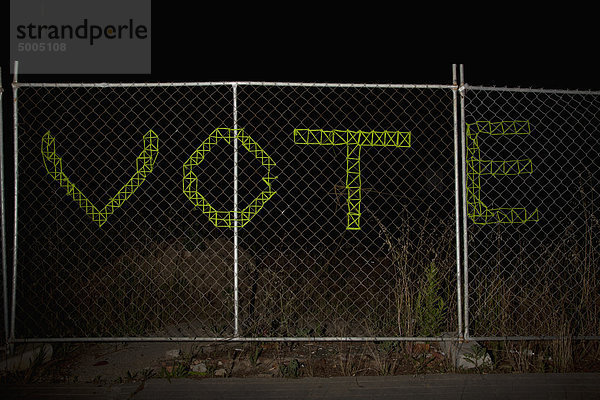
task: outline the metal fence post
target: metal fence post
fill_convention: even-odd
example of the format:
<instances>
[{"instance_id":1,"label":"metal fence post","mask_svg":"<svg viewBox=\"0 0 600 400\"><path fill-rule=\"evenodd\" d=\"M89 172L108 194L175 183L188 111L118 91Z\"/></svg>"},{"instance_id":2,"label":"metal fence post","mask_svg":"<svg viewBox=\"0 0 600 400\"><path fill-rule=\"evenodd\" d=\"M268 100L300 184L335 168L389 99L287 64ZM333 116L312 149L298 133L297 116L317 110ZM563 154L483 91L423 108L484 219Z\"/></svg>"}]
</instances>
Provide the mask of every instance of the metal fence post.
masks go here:
<instances>
[{"instance_id":1,"label":"metal fence post","mask_svg":"<svg viewBox=\"0 0 600 400\"><path fill-rule=\"evenodd\" d=\"M239 263L239 237L238 214L239 201L238 190L239 179L238 162L239 153L238 144L238 120L237 97L237 83L232 83L233 95L233 125L234 130L233 145L234 150L233 159L233 217L234 221L233 226L233 268L234 290L234 337L239 337L239 287L238 283Z\"/></svg>"},{"instance_id":2,"label":"metal fence post","mask_svg":"<svg viewBox=\"0 0 600 400\"><path fill-rule=\"evenodd\" d=\"M460 168L459 157L458 115L457 100L457 92L458 88L457 81L457 73L456 64L453 64L452 73L453 71L453 112L454 134L454 160L455 166L454 170L455 202L455 220L456 228L455 232L456 238L456 257L457 291L457 316L458 320L457 329L458 327L457 336L463 338L462 282L462 269L460 253L461 236L460 231L461 224L460 221L460 198L459 173Z\"/></svg>"},{"instance_id":3,"label":"metal fence post","mask_svg":"<svg viewBox=\"0 0 600 400\"><path fill-rule=\"evenodd\" d=\"M6 248L6 228L5 205L5 187L4 164L4 141L3 118L3 104L2 99L3 89L0 83L0 190L1 223L0 232L2 241L1 245L2 255L2 280L3 300L4 338L5 342L8 342L9 323L8 306L8 286L7 282L8 276L7 271ZM2 77L1 68L0 70L0 82Z\"/></svg>"},{"instance_id":4,"label":"metal fence post","mask_svg":"<svg viewBox=\"0 0 600 400\"><path fill-rule=\"evenodd\" d=\"M462 64L460 66L460 87L459 91L461 96L461 113L460 111L461 119L460 125L461 127L461 155L462 177L462 216L463 222L462 226L463 264L463 282L462 286L463 292L463 339L469 340L469 318L468 295L468 231L467 208L466 173L466 148L464 111L465 93L464 68Z\"/></svg>"},{"instance_id":5,"label":"metal fence post","mask_svg":"<svg viewBox=\"0 0 600 400\"><path fill-rule=\"evenodd\" d=\"M14 160L14 196L13 235L12 263L13 261L11 304L11 314L10 312L11 323L9 341L9 351L12 352L12 346L14 342L15 336L16 299L17 279L17 255L18 203L18 110L18 99L17 95L18 91L18 61L15 61L14 65L13 90L13 123L14 135L13 139L14 147L14 152L13 156Z\"/></svg>"}]
</instances>

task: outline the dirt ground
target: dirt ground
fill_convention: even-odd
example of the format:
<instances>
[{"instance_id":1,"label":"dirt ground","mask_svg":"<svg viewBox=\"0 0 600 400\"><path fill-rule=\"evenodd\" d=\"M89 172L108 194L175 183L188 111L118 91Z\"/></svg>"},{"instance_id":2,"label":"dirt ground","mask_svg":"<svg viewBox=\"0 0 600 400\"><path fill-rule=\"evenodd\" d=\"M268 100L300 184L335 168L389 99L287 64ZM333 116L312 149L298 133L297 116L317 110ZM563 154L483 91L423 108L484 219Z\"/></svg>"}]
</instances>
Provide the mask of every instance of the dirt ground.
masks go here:
<instances>
[{"instance_id":1,"label":"dirt ground","mask_svg":"<svg viewBox=\"0 0 600 400\"><path fill-rule=\"evenodd\" d=\"M59 344L53 346L53 355L51 360L28 371L28 375L13 373L12 379L18 381L24 379L48 382L72 382L117 383L152 378L207 377L321 377L338 376L406 374L433 371L441 372L447 369L447 360L441 351L427 344L422 343L410 345L411 354L398 350L399 343L330 343L326 342L308 343L299 342L293 343L268 342L262 343L230 343L226 344L145 342L137 343ZM5 375L4 380L12 378Z\"/></svg>"},{"instance_id":2,"label":"dirt ground","mask_svg":"<svg viewBox=\"0 0 600 400\"><path fill-rule=\"evenodd\" d=\"M52 357L46 362L36 362L21 371L4 371L0 377L0 383L24 383L31 382L66 383L84 382L106 384L144 381L151 379L252 377L257 378L282 378L353 376L414 375L454 372L474 373L565 372L600 372L600 350L597 342L572 345L571 356L565 356L564 348L561 360L558 352L551 353L552 343L487 343L484 349L491 357L493 363L468 370L457 370L449 358L436 344L405 342L264 342L218 343L129 342L125 343L55 343L52 347Z\"/></svg>"}]
</instances>

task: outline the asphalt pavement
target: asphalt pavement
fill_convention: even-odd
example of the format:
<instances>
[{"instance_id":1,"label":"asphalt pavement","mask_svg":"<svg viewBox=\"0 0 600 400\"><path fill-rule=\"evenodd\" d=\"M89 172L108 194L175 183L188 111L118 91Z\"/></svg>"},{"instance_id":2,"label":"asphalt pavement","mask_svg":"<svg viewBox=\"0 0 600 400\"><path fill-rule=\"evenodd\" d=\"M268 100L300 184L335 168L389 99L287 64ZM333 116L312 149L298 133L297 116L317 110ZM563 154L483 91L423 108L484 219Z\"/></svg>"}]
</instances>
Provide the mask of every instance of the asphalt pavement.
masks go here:
<instances>
[{"instance_id":1,"label":"asphalt pavement","mask_svg":"<svg viewBox=\"0 0 600 400\"><path fill-rule=\"evenodd\" d=\"M0 399L163 399L185 400L192 399L329 399L434 399L438 400L453 399L463 399L510 400L514 399L545 400L600 399L600 373L571 373L567 374L432 374L415 376L349 377L287 379L283 378L251 378L165 379L151 379L146 381L111 385L77 384L37 384L0 386Z\"/></svg>"}]
</instances>

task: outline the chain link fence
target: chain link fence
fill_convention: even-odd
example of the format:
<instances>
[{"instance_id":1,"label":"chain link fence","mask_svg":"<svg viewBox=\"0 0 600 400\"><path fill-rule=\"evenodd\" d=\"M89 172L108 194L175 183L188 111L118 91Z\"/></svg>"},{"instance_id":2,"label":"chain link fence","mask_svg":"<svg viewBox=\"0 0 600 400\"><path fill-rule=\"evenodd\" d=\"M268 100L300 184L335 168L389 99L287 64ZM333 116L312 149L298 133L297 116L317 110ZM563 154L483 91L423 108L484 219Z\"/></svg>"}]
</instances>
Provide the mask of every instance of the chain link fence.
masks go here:
<instances>
[{"instance_id":1,"label":"chain link fence","mask_svg":"<svg viewBox=\"0 0 600 400\"><path fill-rule=\"evenodd\" d=\"M14 275L3 274L3 283L14 282L11 294L10 340L50 339L69 340L161 340L165 339L218 340L338 340L467 338L478 339L555 337L559 336L600 337L600 292L598 272L598 217L597 204L600 93L443 85L380 85L227 82L219 83L39 84L15 83L16 222L13 249Z\"/></svg>"},{"instance_id":2,"label":"chain link fence","mask_svg":"<svg viewBox=\"0 0 600 400\"><path fill-rule=\"evenodd\" d=\"M466 193L468 224L468 282L465 286L466 323L469 334L474 337L522 337L567 336L600 337L600 291L598 202L600 101L599 93L585 92L473 87L467 89L464 98Z\"/></svg>"},{"instance_id":3,"label":"chain link fence","mask_svg":"<svg viewBox=\"0 0 600 400\"><path fill-rule=\"evenodd\" d=\"M14 322L14 338L234 338L317 338L432 337L458 330L455 193L455 86L336 85L243 83L175 84L18 84L18 206L16 262L18 266Z\"/></svg>"}]
</instances>

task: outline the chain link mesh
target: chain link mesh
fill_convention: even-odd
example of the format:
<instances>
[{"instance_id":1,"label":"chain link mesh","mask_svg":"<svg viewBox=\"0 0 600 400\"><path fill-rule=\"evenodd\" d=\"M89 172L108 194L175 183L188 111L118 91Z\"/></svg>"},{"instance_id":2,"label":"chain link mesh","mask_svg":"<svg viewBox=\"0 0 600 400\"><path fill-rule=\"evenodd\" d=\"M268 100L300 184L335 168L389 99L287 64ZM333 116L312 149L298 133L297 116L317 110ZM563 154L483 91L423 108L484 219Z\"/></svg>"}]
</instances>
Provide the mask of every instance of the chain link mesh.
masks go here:
<instances>
[{"instance_id":1,"label":"chain link mesh","mask_svg":"<svg viewBox=\"0 0 600 400\"><path fill-rule=\"evenodd\" d=\"M235 337L431 337L458 330L457 312L453 97L452 88L337 85L252 84L124 85L21 85L18 90L18 234L15 337ZM465 197L468 228L466 283L463 290L466 326L471 337L600 336L597 213L599 97L596 93L468 87L465 98ZM234 144L239 152L234 166ZM237 193L233 188L237 169Z\"/></svg>"},{"instance_id":2,"label":"chain link mesh","mask_svg":"<svg viewBox=\"0 0 600 400\"><path fill-rule=\"evenodd\" d=\"M466 91L465 101L468 238L468 280L467 291L469 330L471 336L480 337L580 335L600 337L600 283L598 273L598 200L600 101L598 94L581 92L480 88L471 88Z\"/></svg>"},{"instance_id":3,"label":"chain link mesh","mask_svg":"<svg viewBox=\"0 0 600 400\"><path fill-rule=\"evenodd\" d=\"M236 333L243 337L430 337L457 330L456 237L455 224L453 88L449 87L419 87L268 84L76 85L19 86L18 92L18 285L16 294L15 337L233 337ZM238 156L234 166L234 145L237 140ZM234 173L237 169L237 190L234 194Z\"/></svg>"}]
</instances>

